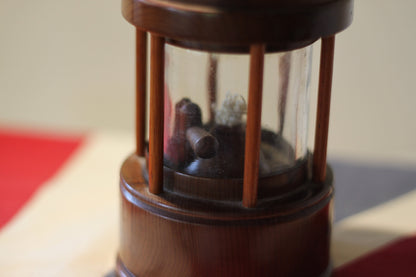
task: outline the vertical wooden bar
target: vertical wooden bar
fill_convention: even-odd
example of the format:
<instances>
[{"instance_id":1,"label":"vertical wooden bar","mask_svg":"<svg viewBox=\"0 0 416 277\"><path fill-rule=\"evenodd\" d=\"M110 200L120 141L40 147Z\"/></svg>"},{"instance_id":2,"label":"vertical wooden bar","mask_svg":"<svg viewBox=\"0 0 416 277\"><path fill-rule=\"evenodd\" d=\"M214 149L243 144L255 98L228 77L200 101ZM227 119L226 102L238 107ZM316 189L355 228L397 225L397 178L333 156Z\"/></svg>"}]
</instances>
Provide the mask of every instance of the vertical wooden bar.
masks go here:
<instances>
[{"instance_id":1,"label":"vertical wooden bar","mask_svg":"<svg viewBox=\"0 0 416 277\"><path fill-rule=\"evenodd\" d=\"M218 62L217 57L214 56L214 54L210 54L209 58L208 79L208 103L209 119L210 123L213 123L215 119L215 109L214 104L216 103L217 99L217 72Z\"/></svg>"},{"instance_id":2,"label":"vertical wooden bar","mask_svg":"<svg viewBox=\"0 0 416 277\"><path fill-rule=\"evenodd\" d=\"M326 177L326 168L327 150L328 134L330 110L331 92L332 83L333 65L335 40L335 36L331 36L326 38L322 38L321 55L320 66L319 87L318 91L317 114L316 120L315 141L313 159L313 181L319 183L324 182Z\"/></svg>"},{"instance_id":3,"label":"vertical wooden bar","mask_svg":"<svg viewBox=\"0 0 416 277\"><path fill-rule=\"evenodd\" d=\"M259 155L260 151L261 129L262 90L263 82L264 59L265 47L264 44L251 45L250 52L250 65L249 88L248 102L247 121L246 132L245 153L243 199L242 201L244 206L249 208L255 206L257 201L258 176L259 174Z\"/></svg>"},{"instance_id":4,"label":"vertical wooden bar","mask_svg":"<svg viewBox=\"0 0 416 277\"><path fill-rule=\"evenodd\" d=\"M163 191L163 155L164 105L164 38L151 34L150 87L150 105L149 136L149 190L151 193L158 194Z\"/></svg>"},{"instance_id":5,"label":"vertical wooden bar","mask_svg":"<svg viewBox=\"0 0 416 277\"><path fill-rule=\"evenodd\" d=\"M136 29L136 154L143 157L145 154L146 114L146 88L147 56L147 33L137 28Z\"/></svg>"}]
</instances>

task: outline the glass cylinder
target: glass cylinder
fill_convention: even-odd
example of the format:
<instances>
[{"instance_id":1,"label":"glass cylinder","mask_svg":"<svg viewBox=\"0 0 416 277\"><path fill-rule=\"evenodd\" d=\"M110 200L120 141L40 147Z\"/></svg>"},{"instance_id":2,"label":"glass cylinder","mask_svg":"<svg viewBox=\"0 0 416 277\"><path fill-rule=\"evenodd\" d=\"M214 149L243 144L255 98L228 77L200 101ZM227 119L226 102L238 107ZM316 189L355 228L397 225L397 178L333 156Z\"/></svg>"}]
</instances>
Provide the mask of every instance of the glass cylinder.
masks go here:
<instances>
[{"instance_id":1,"label":"glass cylinder","mask_svg":"<svg viewBox=\"0 0 416 277\"><path fill-rule=\"evenodd\" d=\"M167 44L165 48L165 80L164 159L165 168L187 175L198 177L224 179L243 179L245 149L245 128L247 113L248 87L250 54L214 53L187 49ZM263 88L262 123L259 168L260 177L279 175L307 159L307 146L309 94L309 86L311 66L311 46L288 52L269 53L265 55Z\"/></svg>"}]
</instances>

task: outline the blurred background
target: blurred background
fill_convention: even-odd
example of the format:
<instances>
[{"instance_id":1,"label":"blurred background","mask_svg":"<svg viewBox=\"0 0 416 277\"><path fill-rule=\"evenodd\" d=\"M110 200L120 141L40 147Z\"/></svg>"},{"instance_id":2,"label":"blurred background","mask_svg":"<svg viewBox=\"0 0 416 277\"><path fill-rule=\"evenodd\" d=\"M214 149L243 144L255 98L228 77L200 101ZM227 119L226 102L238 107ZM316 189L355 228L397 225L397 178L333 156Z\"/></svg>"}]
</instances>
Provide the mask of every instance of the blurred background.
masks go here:
<instances>
[{"instance_id":1,"label":"blurred background","mask_svg":"<svg viewBox=\"0 0 416 277\"><path fill-rule=\"evenodd\" d=\"M120 4L118 0L62 1L45 0L31 1L1 0L0 8L0 126L24 128L82 132L97 130L107 130L134 135L134 28L122 18ZM416 94L414 90L416 55L416 20L414 13L416 2L409 0L394 1L386 0L355 1L354 20L352 26L337 36L336 44L329 144L329 152L331 156L395 164L416 164L416 130L414 121L416 117ZM320 43L314 45L311 98L309 141L313 140Z\"/></svg>"}]
</instances>

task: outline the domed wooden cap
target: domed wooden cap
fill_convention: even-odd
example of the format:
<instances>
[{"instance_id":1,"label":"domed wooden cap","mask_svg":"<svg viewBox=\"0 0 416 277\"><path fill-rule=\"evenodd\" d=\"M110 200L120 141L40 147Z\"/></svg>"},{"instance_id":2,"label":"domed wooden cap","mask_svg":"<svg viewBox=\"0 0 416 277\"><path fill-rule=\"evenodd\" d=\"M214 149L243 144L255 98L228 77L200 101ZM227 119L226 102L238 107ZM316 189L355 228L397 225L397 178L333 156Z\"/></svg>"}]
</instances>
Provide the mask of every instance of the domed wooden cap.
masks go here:
<instances>
[{"instance_id":1,"label":"domed wooden cap","mask_svg":"<svg viewBox=\"0 0 416 277\"><path fill-rule=\"evenodd\" d=\"M274 48L278 50L288 50L298 48L309 44L321 37L332 35L343 30L351 24L353 15L353 0L122 0L122 13L127 20L138 28L164 36L169 42L192 48L214 50L232 50L237 48L246 47L254 43L266 43L269 48Z\"/></svg>"}]
</instances>

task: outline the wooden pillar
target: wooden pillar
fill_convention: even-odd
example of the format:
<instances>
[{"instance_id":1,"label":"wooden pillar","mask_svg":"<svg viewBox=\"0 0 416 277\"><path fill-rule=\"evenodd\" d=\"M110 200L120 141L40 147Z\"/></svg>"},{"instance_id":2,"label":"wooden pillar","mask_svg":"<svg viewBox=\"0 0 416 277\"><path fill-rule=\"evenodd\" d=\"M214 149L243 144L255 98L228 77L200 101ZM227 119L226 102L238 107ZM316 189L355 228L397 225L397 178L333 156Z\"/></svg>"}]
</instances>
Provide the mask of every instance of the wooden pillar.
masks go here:
<instances>
[{"instance_id":1,"label":"wooden pillar","mask_svg":"<svg viewBox=\"0 0 416 277\"><path fill-rule=\"evenodd\" d=\"M146 79L147 65L147 33L137 28L136 29L136 154L143 157L145 154L145 146L146 124L146 85L147 77Z\"/></svg>"},{"instance_id":2,"label":"wooden pillar","mask_svg":"<svg viewBox=\"0 0 416 277\"><path fill-rule=\"evenodd\" d=\"M315 141L313 159L313 181L319 183L324 182L326 177L326 170L327 148L329 121L332 83L333 65L334 54L335 36L331 36L326 38L322 38L320 69L319 83L317 107L317 111L315 135Z\"/></svg>"},{"instance_id":3,"label":"wooden pillar","mask_svg":"<svg viewBox=\"0 0 416 277\"><path fill-rule=\"evenodd\" d=\"M261 129L262 92L263 79L265 44L257 44L250 47L250 65L249 88L248 103L246 132L245 151L244 177L243 198L242 202L244 206L249 208L255 206L257 201L258 176L259 174L259 155L260 151Z\"/></svg>"},{"instance_id":4,"label":"wooden pillar","mask_svg":"<svg viewBox=\"0 0 416 277\"><path fill-rule=\"evenodd\" d=\"M164 46L165 42L163 37L151 34L151 44L150 79L150 109L149 132L149 190L151 193L158 194L163 191L163 154L164 106Z\"/></svg>"},{"instance_id":5,"label":"wooden pillar","mask_svg":"<svg viewBox=\"0 0 416 277\"><path fill-rule=\"evenodd\" d=\"M217 101L217 74L218 62L217 57L213 55L215 54L211 54L209 55L208 72L208 103L209 119L210 123L214 123L215 121L215 105Z\"/></svg>"}]
</instances>

